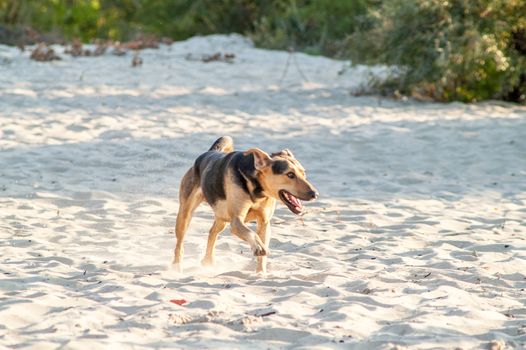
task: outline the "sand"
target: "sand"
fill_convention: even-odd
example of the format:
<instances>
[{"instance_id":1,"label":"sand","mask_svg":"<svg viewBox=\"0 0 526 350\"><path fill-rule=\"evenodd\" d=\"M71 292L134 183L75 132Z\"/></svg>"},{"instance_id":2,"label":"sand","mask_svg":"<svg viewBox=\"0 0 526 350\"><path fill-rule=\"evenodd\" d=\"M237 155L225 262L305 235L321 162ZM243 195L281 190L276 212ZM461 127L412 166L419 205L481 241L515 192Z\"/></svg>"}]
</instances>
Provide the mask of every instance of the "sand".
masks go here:
<instances>
[{"instance_id":1,"label":"sand","mask_svg":"<svg viewBox=\"0 0 526 350\"><path fill-rule=\"evenodd\" d=\"M502 103L440 104L389 100L374 96L354 97L350 91L359 91L370 75L383 76L390 70L385 67L346 67L348 62L285 52L255 49L249 41L237 35L198 37L141 53L143 66L131 67L132 55L73 58L62 53L64 48L54 47L64 59L48 63L35 62L13 47L0 47L0 347L8 349L478 349L494 347L526 348L526 108ZM171 268L179 180L194 159L220 135L232 135L239 150L257 146L270 152L289 147L304 166L321 195L317 202L307 204L305 216L297 217L280 204L272 221L268 275L255 276L255 262L248 245L226 231L219 238L216 254L217 266L207 269L200 266L213 213L205 205L198 209L186 237L185 270L181 275ZM202 62L200 57L218 52L236 54L232 62Z\"/></svg>"}]
</instances>

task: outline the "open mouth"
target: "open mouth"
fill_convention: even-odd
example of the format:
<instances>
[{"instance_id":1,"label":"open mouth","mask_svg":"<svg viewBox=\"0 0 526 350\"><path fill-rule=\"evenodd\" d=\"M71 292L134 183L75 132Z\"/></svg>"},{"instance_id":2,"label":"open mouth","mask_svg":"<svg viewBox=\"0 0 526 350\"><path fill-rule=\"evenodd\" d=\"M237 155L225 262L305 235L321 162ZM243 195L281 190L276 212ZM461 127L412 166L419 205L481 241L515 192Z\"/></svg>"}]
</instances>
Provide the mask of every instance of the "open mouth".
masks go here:
<instances>
[{"instance_id":1,"label":"open mouth","mask_svg":"<svg viewBox=\"0 0 526 350\"><path fill-rule=\"evenodd\" d=\"M284 190L280 190L279 192L279 196L282 201L292 212L296 214L300 214L302 211L303 207L300 200L296 197L290 193Z\"/></svg>"}]
</instances>

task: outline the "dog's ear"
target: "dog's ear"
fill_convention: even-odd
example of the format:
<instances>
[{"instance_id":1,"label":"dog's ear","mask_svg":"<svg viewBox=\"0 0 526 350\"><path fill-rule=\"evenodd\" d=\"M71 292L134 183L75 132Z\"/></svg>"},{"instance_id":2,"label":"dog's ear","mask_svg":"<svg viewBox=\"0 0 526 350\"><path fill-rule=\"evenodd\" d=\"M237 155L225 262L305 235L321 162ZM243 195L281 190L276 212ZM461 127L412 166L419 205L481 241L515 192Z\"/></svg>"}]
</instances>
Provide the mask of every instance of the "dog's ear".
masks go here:
<instances>
[{"instance_id":1,"label":"dog's ear","mask_svg":"<svg viewBox=\"0 0 526 350\"><path fill-rule=\"evenodd\" d=\"M294 158L295 158L292 152L288 149L285 149L281 151L283 152L289 156L289 157Z\"/></svg>"},{"instance_id":2,"label":"dog's ear","mask_svg":"<svg viewBox=\"0 0 526 350\"><path fill-rule=\"evenodd\" d=\"M254 166L257 170L261 170L271 165L272 160L268 154L260 149L256 148L253 148L248 150L244 153L245 157L247 155L253 154L254 158Z\"/></svg>"},{"instance_id":3,"label":"dog's ear","mask_svg":"<svg viewBox=\"0 0 526 350\"><path fill-rule=\"evenodd\" d=\"M272 153L272 157L278 156L285 157L295 158L291 151L288 149L284 149L280 151L275 153Z\"/></svg>"}]
</instances>

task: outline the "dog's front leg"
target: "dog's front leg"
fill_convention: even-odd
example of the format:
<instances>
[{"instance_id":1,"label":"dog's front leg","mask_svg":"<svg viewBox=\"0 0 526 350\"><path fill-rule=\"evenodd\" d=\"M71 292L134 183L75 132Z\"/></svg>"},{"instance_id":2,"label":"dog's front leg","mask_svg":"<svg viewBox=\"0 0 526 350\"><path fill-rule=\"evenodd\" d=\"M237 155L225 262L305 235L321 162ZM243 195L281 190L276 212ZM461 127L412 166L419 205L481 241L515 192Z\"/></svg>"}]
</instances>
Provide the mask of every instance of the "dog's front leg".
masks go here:
<instances>
[{"instance_id":1,"label":"dog's front leg","mask_svg":"<svg viewBox=\"0 0 526 350\"><path fill-rule=\"evenodd\" d=\"M270 222L265 220L257 220L257 233L264 245L268 255L269 252L269 244L271 233L270 226ZM266 273L267 257L266 255L264 256L257 256L257 266L256 273Z\"/></svg>"},{"instance_id":2,"label":"dog's front leg","mask_svg":"<svg viewBox=\"0 0 526 350\"><path fill-rule=\"evenodd\" d=\"M234 217L231 221L231 230L233 234L234 234L243 240L249 243L253 252L255 256L263 256L267 254L265 246L258 235L247 227L244 223L242 218L238 217Z\"/></svg>"}]
</instances>

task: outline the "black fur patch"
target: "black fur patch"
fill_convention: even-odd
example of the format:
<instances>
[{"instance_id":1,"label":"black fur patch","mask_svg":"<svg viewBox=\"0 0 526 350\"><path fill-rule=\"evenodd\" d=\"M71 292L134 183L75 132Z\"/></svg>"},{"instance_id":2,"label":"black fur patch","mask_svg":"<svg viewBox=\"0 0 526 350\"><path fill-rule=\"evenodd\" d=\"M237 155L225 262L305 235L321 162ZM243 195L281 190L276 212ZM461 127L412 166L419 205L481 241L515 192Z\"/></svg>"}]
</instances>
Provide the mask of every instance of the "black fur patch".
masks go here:
<instances>
[{"instance_id":1,"label":"black fur patch","mask_svg":"<svg viewBox=\"0 0 526 350\"><path fill-rule=\"evenodd\" d=\"M286 172L289 169L288 162L284 160L276 160L273 162L272 169L273 173L276 174L282 174Z\"/></svg>"},{"instance_id":2,"label":"black fur patch","mask_svg":"<svg viewBox=\"0 0 526 350\"><path fill-rule=\"evenodd\" d=\"M263 197L263 189L256 176L256 170L254 164L254 155L250 153L247 157L241 152L235 152L238 153L232 160L232 169L235 176L235 181L246 193L250 195L252 199L257 198ZM252 184L253 190L250 192L248 184L248 180Z\"/></svg>"},{"instance_id":3,"label":"black fur patch","mask_svg":"<svg viewBox=\"0 0 526 350\"><path fill-rule=\"evenodd\" d=\"M217 201L226 199L225 186L225 177L229 167L232 171L235 183L241 187L253 199L263 197L263 189L256 176L256 170L254 166L254 158L253 154L246 156L241 152L233 152L226 154L222 152L212 151L208 151L197 158L193 168L196 172L196 177L200 178L200 182L204 197L210 205L214 205ZM249 180L253 189L251 192L248 184Z\"/></svg>"},{"instance_id":4,"label":"black fur patch","mask_svg":"<svg viewBox=\"0 0 526 350\"><path fill-rule=\"evenodd\" d=\"M227 167L233 155L232 153L228 154L214 151L208 151L196 159L195 167L198 171L201 178L201 186L205 199L210 205L214 205L217 201L226 199L224 184L224 179Z\"/></svg>"}]
</instances>

